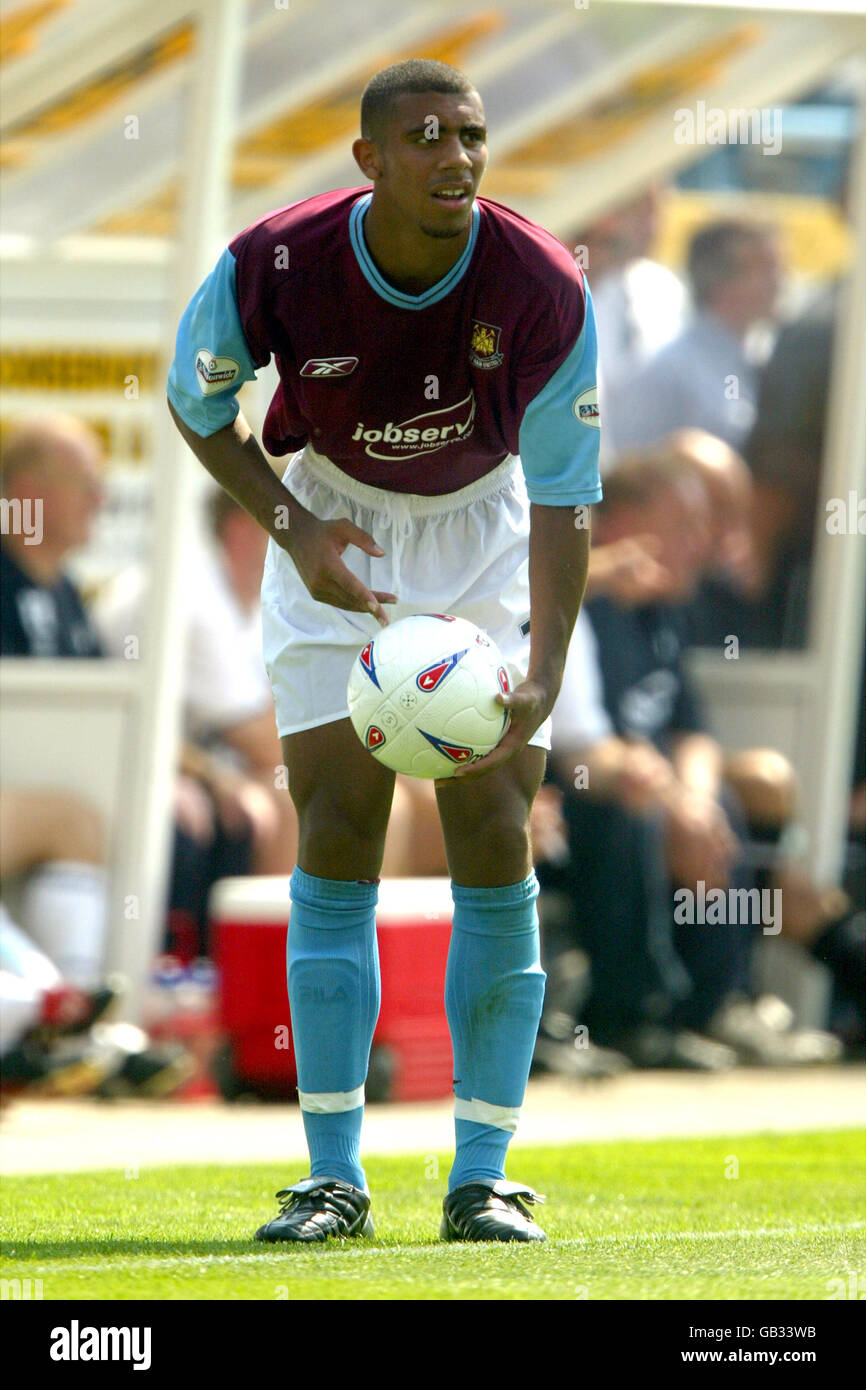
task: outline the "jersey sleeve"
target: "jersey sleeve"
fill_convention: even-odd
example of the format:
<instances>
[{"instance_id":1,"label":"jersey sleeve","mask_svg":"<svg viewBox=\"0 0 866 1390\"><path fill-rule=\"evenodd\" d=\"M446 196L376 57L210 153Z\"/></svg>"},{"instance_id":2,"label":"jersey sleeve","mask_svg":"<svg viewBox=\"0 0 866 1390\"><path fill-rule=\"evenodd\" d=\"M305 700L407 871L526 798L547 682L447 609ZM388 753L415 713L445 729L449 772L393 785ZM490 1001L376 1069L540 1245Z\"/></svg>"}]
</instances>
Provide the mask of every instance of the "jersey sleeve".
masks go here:
<instances>
[{"instance_id":1,"label":"jersey sleeve","mask_svg":"<svg viewBox=\"0 0 866 1390\"><path fill-rule=\"evenodd\" d=\"M241 321L237 297L235 256L227 249L188 305L179 325L175 356L168 376L167 391L169 400L184 422L198 435L206 438L234 421L238 413L237 393L245 382L254 379L257 366L263 366L268 357L254 361Z\"/></svg>"},{"instance_id":2,"label":"jersey sleeve","mask_svg":"<svg viewBox=\"0 0 866 1390\"><path fill-rule=\"evenodd\" d=\"M525 402L519 433L519 451L530 501L551 506L587 505L601 501L602 493L599 472L600 421L597 386L597 347L595 317L586 280L569 285L568 305L562 307L562 293L553 299L550 310L537 321L533 333L535 352L530 347L527 367L522 370L517 390Z\"/></svg>"}]
</instances>

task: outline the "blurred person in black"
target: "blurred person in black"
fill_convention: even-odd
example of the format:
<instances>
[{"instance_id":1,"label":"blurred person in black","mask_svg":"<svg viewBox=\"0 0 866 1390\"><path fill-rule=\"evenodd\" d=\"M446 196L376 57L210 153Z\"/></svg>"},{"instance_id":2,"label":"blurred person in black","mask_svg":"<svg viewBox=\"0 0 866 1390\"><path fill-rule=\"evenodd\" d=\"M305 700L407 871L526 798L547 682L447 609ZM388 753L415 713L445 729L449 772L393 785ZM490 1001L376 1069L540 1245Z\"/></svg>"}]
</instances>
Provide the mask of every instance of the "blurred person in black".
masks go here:
<instances>
[{"instance_id":1,"label":"blurred person in black","mask_svg":"<svg viewBox=\"0 0 866 1390\"><path fill-rule=\"evenodd\" d=\"M686 461L660 450L627 460L610 476L606 497L597 514L596 532L601 550L643 533L655 542L650 600L625 602L595 593L576 633L554 719L553 773L563 792L570 856L546 882L569 887L580 940L591 959L592 988L583 1016L595 1041L622 1052L638 1065L719 1069L740 1060L777 1064L830 1060L839 1047L827 1034L796 1032L751 999L750 962L754 920L676 922L674 890L749 889L754 883L741 851L749 817L782 820L793 812L794 778L787 761L771 750L755 750L727 759L706 728L699 702L683 662L686 640L680 611L709 560L713 538L709 498L701 474Z\"/></svg>"},{"instance_id":2,"label":"blurred person in black","mask_svg":"<svg viewBox=\"0 0 866 1390\"><path fill-rule=\"evenodd\" d=\"M0 653L4 657L43 658L104 658L109 652L66 569L69 556L89 542L104 495L101 477L104 461L101 444L87 425L75 417L58 415L23 423L12 432L2 451L3 534L0 549ZM211 825L201 814L208 794L200 779L201 763L193 749L181 749L181 771L174 788L175 852L171 894L172 904L205 898L195 862L203 842L212 843ZM220 834L219 854L210 869L210 878L249 871L251 861L249 820L222 783L216 820L229 823ZM94 925L91 957L97 961L102 948ZM104 897L106 890L103 882L98 891Z\"/></svg>"},{"instance_id":3,"label":"blurred person in black","mask_svg":"<svg viewBox=\"0 0 866 1390\"><path fill-rule=\"evenodd\" d=\"M96 437L79 419L59 416L24 424L12 434L2 453L3 534L0 543L0 652L3 656L40 657L95 657L101 655L99 640L77 590L65 572L67 556L87 543L102 500L101 468L103 451Z\"/></svg>"},{"instance_id":4,"label":"blurred person in black","mask_svg":"<svg viewBox=\"0 0 866 1390\"><path fill-rule=\"evenodd\" d=\"M783 326L759 380L754 424L742 442L742 451L753 481L752 529L754 545L754 572L745 588L729 575L709 575L696 616L695 641L711 646L726 632L736 632L744 648L800 648L805 646L808 591L815 533L819 518L819 495L837 303L837 294L825 294L801 317Z\"/></svg>"}]
</instances>

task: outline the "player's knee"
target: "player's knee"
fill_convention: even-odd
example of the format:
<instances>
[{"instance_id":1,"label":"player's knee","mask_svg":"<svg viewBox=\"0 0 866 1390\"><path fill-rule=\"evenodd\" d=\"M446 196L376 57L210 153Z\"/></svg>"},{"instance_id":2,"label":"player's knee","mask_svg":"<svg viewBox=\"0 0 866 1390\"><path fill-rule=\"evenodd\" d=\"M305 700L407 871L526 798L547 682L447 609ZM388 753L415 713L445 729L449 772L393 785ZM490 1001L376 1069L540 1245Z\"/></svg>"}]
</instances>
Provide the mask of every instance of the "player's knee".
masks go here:
<instances>
[{"instance_id":1,"label":"player's knee","mask_svg":"<svg viewBox=\"0 0 866 1390\"><path fill-rule=\"evenodd\" d=\"M302 838L315 842L321 851L337 862L345 855L353 856L357 850L378 849L383 844L388 822L388 808L353 800L349 797L338 800L326 795L315 797L299 817Z\"/></svg>"},{"instance_id":2,"label":"player's knee","mask_svg":"<svg viewBox=\"0 0 866 1390\"><path fill-rule=\"evenodd\" d=\"M473 835L467 836L464 845L465 851L474 858L484 859L492 865L523 864L528 861L530 854L529 832L525 818L515 814L501 813L490 815L476 826Z\"/></svg>"}]
</instances>

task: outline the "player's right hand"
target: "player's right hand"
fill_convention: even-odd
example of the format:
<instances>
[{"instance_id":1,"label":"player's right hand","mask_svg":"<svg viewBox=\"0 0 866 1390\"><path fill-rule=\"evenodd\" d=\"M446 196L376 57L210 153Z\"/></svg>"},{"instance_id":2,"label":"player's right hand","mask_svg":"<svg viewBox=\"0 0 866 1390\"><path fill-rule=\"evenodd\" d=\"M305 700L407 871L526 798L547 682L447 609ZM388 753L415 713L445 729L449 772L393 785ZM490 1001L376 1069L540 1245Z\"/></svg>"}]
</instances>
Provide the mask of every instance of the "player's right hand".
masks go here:
<instances>
[{"instance_id":1,"label":"player's right hand","mask_svg":"<svg viewBox=\"0 0 866 1390\"><path fill-rule=\"evenodd\" d=\"M388 618L382 604L398 602L396 595L368 589L359 578L350 571L341 558L347 546L354 545L378 559L386 553L371 536L347 518L323 522L308 512L303 520L294 524L287 535L286 546L308 591L315 600L344 610L370 612L382 626L388 625Z\"/></svg>"}]
</instances>

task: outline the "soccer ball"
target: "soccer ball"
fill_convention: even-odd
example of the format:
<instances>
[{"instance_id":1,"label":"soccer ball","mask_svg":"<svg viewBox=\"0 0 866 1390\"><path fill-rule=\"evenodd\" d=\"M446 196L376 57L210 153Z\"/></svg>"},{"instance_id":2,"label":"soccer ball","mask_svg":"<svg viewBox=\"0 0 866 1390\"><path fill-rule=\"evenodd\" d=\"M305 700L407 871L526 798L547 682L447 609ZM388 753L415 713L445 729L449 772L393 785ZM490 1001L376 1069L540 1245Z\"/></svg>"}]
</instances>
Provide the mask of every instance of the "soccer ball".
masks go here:
<instances>
[{"instance_id":1,"label":"soccer ball","mask_svg":"<svg viewBox=\"0 0 866 1390\"><path fill-rule=\"evenodd\" d=\"M352 667L347 694L351 722L363 744L377 760L395 771L422 778L452 777L460 765L483 757L498 744L507 726L510 713L495 701L497 694L510 692L510 682L503 659L492 639L472 622L446 614L421 614L408 617L388 626L364 646Z\"/></svg>"}]
</instances>

